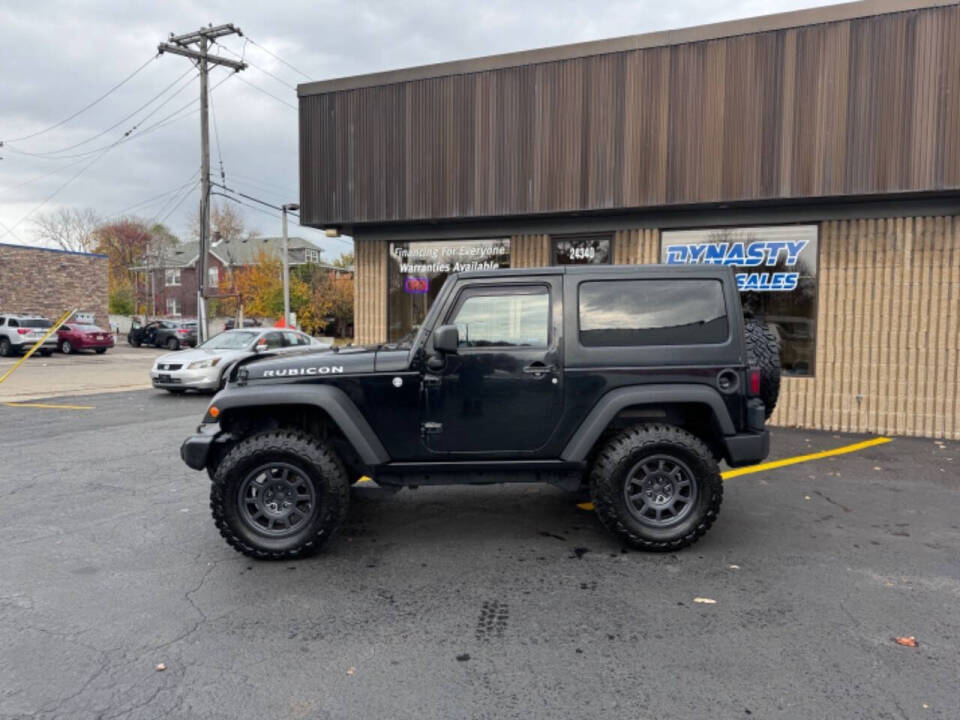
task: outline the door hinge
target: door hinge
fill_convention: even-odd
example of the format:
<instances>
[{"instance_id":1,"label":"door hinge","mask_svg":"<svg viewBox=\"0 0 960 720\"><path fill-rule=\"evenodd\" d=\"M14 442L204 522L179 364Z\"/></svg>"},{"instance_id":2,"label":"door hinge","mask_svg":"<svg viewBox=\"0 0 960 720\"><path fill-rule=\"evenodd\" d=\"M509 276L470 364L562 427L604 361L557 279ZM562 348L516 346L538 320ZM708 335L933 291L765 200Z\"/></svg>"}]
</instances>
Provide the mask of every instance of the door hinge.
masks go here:
<instances>
[{"instance_id":1,"label":"door hinge","mask_svg":"<svg viewBox=\"0 0 960 720\"><path fill-rule=\"evenodd\" d=\"M421 424L421 432L423 435L438 434L442 432L443 427L442 423L434 422L426 422Z\"/></svg>"}]
</instances>

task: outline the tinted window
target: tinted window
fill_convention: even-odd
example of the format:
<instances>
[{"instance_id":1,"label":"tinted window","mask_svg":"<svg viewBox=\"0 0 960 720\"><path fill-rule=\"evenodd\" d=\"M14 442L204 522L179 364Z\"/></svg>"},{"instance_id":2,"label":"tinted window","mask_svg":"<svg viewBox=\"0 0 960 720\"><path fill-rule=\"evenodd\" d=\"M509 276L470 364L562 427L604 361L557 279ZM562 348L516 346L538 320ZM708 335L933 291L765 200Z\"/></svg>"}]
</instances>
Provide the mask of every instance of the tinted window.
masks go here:
<instances>
[{"instance_id":1,"label":"tinted window","mask_svg":"<svg viewBox=\"0 0 960 720\"><path fill-rule=\"evenodd\" d=\"M41 318L30 318L22 320L22 326L32 328L48 328L52 327L52 322L49 320Z\"/></svg>"},{"instance_id":2,"label":"tinted window","mask_svg":"<svg viewBox=\"0 0 960 720\"><path fill-rule=\"evenodd\" d=\"M579 306L580 340L584 346L637 346L707 344L724 342L730 335L720 280L683 280L642 280L586 282L580 285Z\"/></svg>"},{"instance_id":3,"label":"tinted window","mask_svg":"<svg viewBox=\"0 0 960 720\"><path fill-rule=\"evenodd\" d=\"M587 236L558 238L554 240L554 257L553 261L555 265L598 264L610 263L610 254L611 236Z\"/></svg>"},{"instance_id":4,"label":"tinted window","mask_svg":"<svg viewBox=\"0 0 960 720\"><path fill-rule=\"evenodd\" d=\"M461 304L453 321L458 327L460 347L511 346L534 347L546 347L548 343L549 311L549 296L546 288L536 288L518 293L490 295L470 295Z\"/></svg>"},{"instance_id":5,"label":"tinted window","mask_svg":"<svg viewBox=\"0 0 960 720\"><path fill-rule=\"evenodd\" d=\"M281 332L270 332L265 334L260 342L265 343L268 349L282 348L283 344L283 337Z\"/></svg>"}]
</instances>

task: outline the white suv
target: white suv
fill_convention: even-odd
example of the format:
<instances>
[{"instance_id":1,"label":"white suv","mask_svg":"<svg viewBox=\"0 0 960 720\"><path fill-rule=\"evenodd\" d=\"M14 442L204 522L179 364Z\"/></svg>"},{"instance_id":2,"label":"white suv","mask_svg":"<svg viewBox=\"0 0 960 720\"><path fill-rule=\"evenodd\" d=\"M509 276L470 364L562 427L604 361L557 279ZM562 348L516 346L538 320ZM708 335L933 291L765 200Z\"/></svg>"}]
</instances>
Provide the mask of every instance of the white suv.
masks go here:
<instances>
[{"instance_id":1,"label":"white suv","mask_svg":"<svg viewBox=\"0 0 960 720\"><path fill-rule=\"evenodd\" d=\"M0 315L0 356L7 357L20 354L30 349L52 326L52 322L48 319L38 316ZM55 332L46 340L38 351L42 356L49 357L57 347L57 336Z\"/></svg>"}]
</instances>

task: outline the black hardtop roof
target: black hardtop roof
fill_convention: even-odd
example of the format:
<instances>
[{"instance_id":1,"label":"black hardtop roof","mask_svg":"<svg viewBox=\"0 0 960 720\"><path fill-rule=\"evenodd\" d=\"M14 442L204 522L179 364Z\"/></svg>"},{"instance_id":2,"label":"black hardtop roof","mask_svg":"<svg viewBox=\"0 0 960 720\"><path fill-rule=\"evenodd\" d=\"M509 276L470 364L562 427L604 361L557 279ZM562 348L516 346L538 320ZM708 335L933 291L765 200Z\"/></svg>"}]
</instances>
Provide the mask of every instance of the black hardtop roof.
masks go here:
<instances>
[{"instance_id":1,"label":"black hardtop roof","mask_svg":"<svg viewBox=\"0 0 960 720\"><path fill-rule=\"evenodd\" d=\"M678 276L687 275L698 277L714 277L718 279L733 278L733 269L728 266L714 265L644 264L640 265L618 264L609 265L580 265L516 268L489 270L474 270L451 274L450 278L455 277L466 279L481 278L514 277L533 275L562 275L567 274L581 276L621 276L633 274L646 277L660 275Z\"/></svg>"}]
</instances>

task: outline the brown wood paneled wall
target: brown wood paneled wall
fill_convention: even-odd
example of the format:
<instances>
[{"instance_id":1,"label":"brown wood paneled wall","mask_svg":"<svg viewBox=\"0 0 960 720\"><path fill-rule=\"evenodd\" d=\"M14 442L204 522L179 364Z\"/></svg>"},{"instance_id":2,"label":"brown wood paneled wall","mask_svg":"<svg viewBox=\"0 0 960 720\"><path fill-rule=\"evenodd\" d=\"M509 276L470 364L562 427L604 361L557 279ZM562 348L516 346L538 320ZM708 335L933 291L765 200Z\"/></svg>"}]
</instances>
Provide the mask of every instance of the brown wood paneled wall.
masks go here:
<instances>
[{"instance_id":1,"label":"brown wood paneled wall","mask_svg":"<svg viewBox=\"0 0 960 720\"><path fill-rule=\"evenodd\" d=\"M355 343L366 344L384 342L387 338L387 256L388 244L384 241L356 239L355 244L355 272L354 277L355 289Z\"/></svg>"},{"instance_id":2,"label":"brown wood paneled wall","mask_svg":"<svg viewBox=\"0 0 960 720\"><path fill-rule=\"evenodd\" d=\"M316 225L513 215L772 199L919 192L960 189L960 8L957 4L669 46L641 49L305 96L300 101L302 221Z\"/></svg>"},{"instance_id":3,"label":"brown wood paneled wall","mask_svg":"<svg viewBox=\"0 0 960 720\"><path fill-rule=\"evenodd\" d=\"M960 439L960 216L833 221L821 223L816 362L817 374L815 378L785 378L780 403L771 421L775 424L856 432L870 432Z\"/></svg>"}]
</instances>

